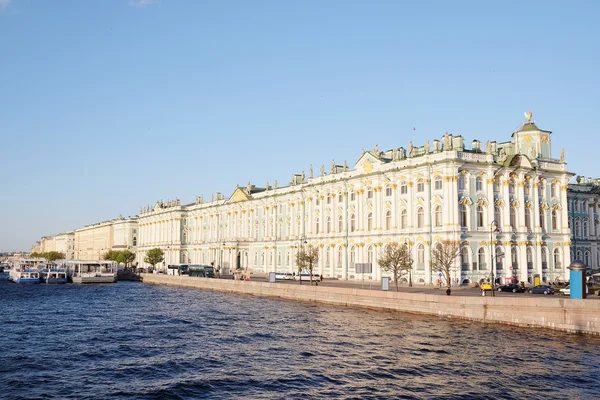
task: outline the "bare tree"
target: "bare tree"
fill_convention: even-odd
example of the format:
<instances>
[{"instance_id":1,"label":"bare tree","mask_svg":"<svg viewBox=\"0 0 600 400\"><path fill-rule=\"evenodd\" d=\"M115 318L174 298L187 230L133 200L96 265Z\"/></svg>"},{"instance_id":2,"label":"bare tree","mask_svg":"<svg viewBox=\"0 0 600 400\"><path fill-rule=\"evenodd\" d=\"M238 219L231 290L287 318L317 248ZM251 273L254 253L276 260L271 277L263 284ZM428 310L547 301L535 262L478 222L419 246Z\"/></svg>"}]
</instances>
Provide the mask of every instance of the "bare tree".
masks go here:
<instances>
[{"instance_id":1,"label":"bare tree","mask_svg":"<svg viewBox=\"0 0 600 400\"><path fill-rule=\"evenodd\" d=\"M398 291L398 284L399 278L403 271L407 270L407 265L412 269L412 260L406 246L401 246L397 243L390 243L385 249L381 257L378 258L378 263L384 272L391 272L395 281L396 291Z\"/></svg>"},{"instance_id":2,"label":"bare tree","mask_svg":"<svg viewBox=\"0 0 600 400\"><path fill-rule=\"evenodd\" d=\"M301 249L298 254L297 259L297 264L299 275L300 283L301 285L301 274L303 270L307 270L309 274L310 278L310 283L312 287L313 279L313 270L314 266L318 263L319 257L319 252L317 247L313 247L312 245L308 245L306 249Z\"/></svg>"},{"instance_id":3,"label":"bare tree","mask_svg":"<svg viewBox=\"0 0 600 400\"><path fill-rule=\"evenodd\" d=\"M460 250L460 241L445 240L439 243L432 249L432 256L431 263L432 267L437 268L438 271L441 272L446 281L447 285L446 295L451 295L451 274L452 268L458 257Z\"/></svg>"},{"instance_id":4,"label":"bare tree","mask_svg":"<svg viewBox=\"0 0 600 400\"><path fill-rule=\"evenodd\" d=\"M404 252L404 256L402 260L402 267L403 271L408 272L409 276L409 287L413 287L412 276L412 270L414 262L411 251L410 246L410 242L404 244L401 248L402 248Z\"/></svg>"}]
</instances>

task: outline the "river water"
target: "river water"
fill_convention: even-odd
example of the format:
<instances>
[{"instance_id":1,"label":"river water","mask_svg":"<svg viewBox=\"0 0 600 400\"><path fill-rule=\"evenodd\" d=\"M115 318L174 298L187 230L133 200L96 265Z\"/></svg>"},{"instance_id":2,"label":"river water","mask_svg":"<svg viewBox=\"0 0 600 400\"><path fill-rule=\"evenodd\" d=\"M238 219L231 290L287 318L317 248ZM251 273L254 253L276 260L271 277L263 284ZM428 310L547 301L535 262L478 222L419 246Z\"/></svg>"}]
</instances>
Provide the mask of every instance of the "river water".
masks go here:
<instances>
[{"instance_id":1,"label":"river water","mask_svg":"<svg viewBox=\"0 0 600 400\"><path fill-rule=\"evenodd\" d=\"M600 338L534 329L526 329L407 314L356 309L172 287L123 282L111 285L45 285L23 286L0 280L0 332L2 343L0 355L0 399L306 399L323 398L344 399L407 398L423 399L454 398L553 398L586 399L597 398L600 388Z\"/></svg>"}]
</instances>

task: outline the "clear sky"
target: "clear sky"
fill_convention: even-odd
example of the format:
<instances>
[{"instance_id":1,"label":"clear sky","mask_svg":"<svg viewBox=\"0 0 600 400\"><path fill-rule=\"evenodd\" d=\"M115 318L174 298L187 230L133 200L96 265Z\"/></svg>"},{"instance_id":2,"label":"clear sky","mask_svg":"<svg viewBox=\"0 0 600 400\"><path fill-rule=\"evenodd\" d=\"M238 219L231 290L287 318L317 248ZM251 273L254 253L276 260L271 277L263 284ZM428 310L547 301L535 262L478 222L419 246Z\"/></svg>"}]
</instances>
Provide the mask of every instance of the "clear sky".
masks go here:
<instances>
[{"instance_id":1,"label":"clear sky","mask_svg":"<svg viewBox=\"0 0 600 400\"><path fill-rule=\"evenodd\" d=\"M448 132L467 139L507 141L530 109L539 128L553 131L552 150L555 159L563 147L570 172L597 177L598 112L600 107L600 1L328 1L40 0L0 0L0 250L28 250L40 237L139 212L140 206L178 197L184 204L220 192L229 197L237 185L288 184L292 174L345 160L352 166L363 149L406 147L411 139L417 147Z\"/></svg>"}]
</instances>

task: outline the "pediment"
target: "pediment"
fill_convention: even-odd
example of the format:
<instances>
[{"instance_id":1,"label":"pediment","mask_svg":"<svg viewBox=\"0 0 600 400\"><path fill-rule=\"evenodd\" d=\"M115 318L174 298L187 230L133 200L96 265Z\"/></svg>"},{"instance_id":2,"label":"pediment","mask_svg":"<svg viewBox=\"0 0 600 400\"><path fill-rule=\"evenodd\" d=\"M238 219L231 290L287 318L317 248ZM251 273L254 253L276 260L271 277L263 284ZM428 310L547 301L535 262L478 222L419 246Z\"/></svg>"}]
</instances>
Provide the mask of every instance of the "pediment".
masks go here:
<instances>
[{"instance_id":1,"label":"pediment","mask_svg":"<svg viewBox=\"0 0 600 400\"><path fill-rule=\"evenodd\" d=\"M529 168L529 169L533 168L532 164L530 160L527 156L520 154L518 154L507 160L509 166L512 167L518 167Z\"/></svg>"},{"instance_id":2,"label":"pediment","mask_svg":"<svg viewBox=\"0 0 600 400\"><path fill-rule=\"evenodd\" d=\"M242 189L238 187L233 193L230 198L229 197L228 203L232 203L250 200L250 196L245 193Z\"/></svg>"},{"instance_id":3,"label":"pediment","mask_svg":"<svg viewBox=\"0 0 600 400\"><path fill-rule=\"evenodd\" d=\"M369 152L365 152L358 160L355 164L354 168L358 171L364 173L371 173L374 169L378 169L382 163L382 161Z\"/></svg>"}]
</instances>

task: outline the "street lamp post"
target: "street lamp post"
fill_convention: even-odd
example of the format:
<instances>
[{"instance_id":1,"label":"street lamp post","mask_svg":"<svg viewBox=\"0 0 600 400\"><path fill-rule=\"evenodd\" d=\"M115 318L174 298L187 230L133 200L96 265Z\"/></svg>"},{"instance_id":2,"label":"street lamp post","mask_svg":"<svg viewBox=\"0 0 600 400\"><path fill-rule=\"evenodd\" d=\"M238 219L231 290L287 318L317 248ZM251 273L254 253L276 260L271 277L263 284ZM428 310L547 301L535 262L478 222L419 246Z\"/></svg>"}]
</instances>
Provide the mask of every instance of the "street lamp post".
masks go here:
<instances>
[{"instance_id":1,"label":"street lamp post","mask_svg":"<svg viewBox=\"0 0 600 400\"><path fill-rule=\"evenodd\" d=\"M493 243L493 236L494 232L498 232L499 230L497 221L493 220L490 224L490 261L491 275L492 297L495 297L495 288L494 265L493 252L494 248Z\"/></svg>"}]
</instances>

